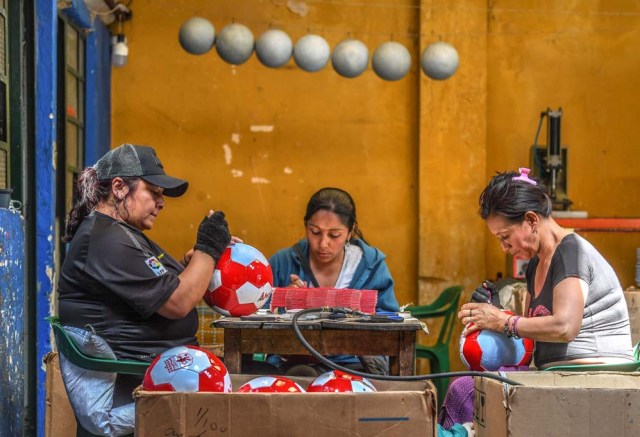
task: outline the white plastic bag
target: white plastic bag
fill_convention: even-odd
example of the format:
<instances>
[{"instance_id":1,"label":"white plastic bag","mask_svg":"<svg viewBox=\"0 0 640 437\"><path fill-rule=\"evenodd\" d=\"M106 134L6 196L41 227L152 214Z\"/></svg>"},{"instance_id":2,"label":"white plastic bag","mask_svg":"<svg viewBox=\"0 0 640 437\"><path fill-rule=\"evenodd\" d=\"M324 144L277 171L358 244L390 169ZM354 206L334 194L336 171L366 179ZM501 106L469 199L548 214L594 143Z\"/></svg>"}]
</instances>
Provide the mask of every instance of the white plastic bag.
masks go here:
<instances>
[{"instance_id":1,"label":"white plastic bag","mask_svg":"<svg viewBox=\"0 0 640 437\"><path fill-rule=\"evenodd\" d=\"M113 373L94 371L81 368L70 362L64 355L60 353L60 366L62 377L74 414L84 429L94 434L109 436L120 436L133 433L135 425L135 413L134 402L112 409L115 383L117 375ZM109 359L116 359L115 355L105 340L91 331L73 327L64 327L66 332L81 352L93 357Z\"/></svg>"}]
</instances>

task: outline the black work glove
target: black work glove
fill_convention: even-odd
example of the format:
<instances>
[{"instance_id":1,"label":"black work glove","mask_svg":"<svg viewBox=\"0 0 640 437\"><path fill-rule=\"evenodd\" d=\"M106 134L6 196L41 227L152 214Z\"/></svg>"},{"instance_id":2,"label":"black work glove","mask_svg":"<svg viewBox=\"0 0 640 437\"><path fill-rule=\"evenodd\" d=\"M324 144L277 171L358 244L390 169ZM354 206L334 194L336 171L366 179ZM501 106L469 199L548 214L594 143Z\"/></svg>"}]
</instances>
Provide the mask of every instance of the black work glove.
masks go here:
<instances>
[{"instance_id":1,"label":"black work glove","mask_svg":"<svg viewBox=\"0 0 640 437\"><path fill-rule=\"evenodd\" d=\"M481 285L476 288L472 294L471 298L471 302L482 303L488 303L501 309L503 308L500 302L499 295L498 291L495 289L494 284L490 281L484 280Z\"/></svg>"},{"instance_id":2,"label":"black work glove","mask_svg":"<svg viewBox=\"0 0 640 437\"><path fill-rule=\"evenodd\" d=\"M221 211L217 211L210 216L203 219L198 228L197 239L194 249L207 253L217 262L223 252L230 243L231 239L228 224L225 218L225 214Z\"/></svg>"}]
</instances>

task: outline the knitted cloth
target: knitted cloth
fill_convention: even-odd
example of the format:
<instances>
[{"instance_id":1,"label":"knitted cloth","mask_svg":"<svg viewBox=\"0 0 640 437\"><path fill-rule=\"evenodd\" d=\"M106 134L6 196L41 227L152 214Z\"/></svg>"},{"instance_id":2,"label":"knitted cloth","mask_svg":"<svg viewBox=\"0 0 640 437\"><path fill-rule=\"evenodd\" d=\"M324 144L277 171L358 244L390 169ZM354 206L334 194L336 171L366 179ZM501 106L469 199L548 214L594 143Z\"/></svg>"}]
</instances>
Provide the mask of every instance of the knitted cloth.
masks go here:
<instances>
[{"instance_id":1,"label":"knitted cloth","mask_svg":"<svg viewBox=\"0 0 640 437\"><path fill-rule=\"evenodd\" d=\"M439 422L445 429L449 429L456 423L460 424L473 421L474 403L474 398L473 394L474 388L474 381L472 376L463 376L453 380L450 384L439 415Z\"/></svg>"},{"instance_id":2,"label":"knitted cloth","mask_svg":"<svg viewBox=\"0 0 640 437\"><path fill-rule=\"evenodd\" d=\"M454 379L450 384L444 401L441 409L438 422L446 429L451 428L455 423L461 424L469 422L473 422L474 406L474 378L470 376L464 376ZM530 369L527 366L500 367L500 371L525 371Z\"/></svg>"}]
</instances>

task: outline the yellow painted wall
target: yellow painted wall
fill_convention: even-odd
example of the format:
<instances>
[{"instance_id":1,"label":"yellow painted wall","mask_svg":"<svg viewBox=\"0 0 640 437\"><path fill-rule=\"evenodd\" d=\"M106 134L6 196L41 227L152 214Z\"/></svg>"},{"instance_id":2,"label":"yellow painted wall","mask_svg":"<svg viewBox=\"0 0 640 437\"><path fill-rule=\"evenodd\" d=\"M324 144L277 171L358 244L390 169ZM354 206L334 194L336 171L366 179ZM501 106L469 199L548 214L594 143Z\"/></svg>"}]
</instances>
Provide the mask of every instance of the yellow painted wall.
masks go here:
<instances>
[{"instance_id":1,"label":"yellow painted wall","mask_svg":"<svg viewBox=\"0 0 640 437\"><path fill-rule=\"evenodd\" d=\"M307 198L321 186L334 185L349 190L357 201L360 225L367 239L387 254L400 302L427 303L445 286L458 282L470 290L484 278L505 271L505 257L477 214L477 197L493 173L527 165L541 110L563 107L562 143L569 148L568 183L575 210L587 210L590 216L640 217L639 193L640 81L640 4L633 0L459 1L432 0L363 2L359 1L275 1L135 0L133 19L123 25L131 46L128 66L113 72L113 145L128 141L155 145L169 172L189 179L192 185L186 197L171 200L151 236L177 256L192 245L197 225L208 207L227 211L232 231L268 255L303 236L302 218ZM210 19L218 31L232 20L247 25L257 36L270 27L284 29L295 40L310 32L324 36L332 47L349 36L361 39L371 50L390 38L409 46L415 64L409 76L393 84L380 79L370 70L354 80L340 77L329 66L320 73L303 73L293 62L275 71L261 65L255 56L243 66L226 65L214 51L200 57L186 54L177 43L179 25L195 14ZM611 262L625 287L634 281L636 247L640 247L640 233L632 234L584 234ZM441 83L428 79L417 67L419 53L427 44L441 39L457 46L461 66L454 77ZM456 351L451 353L455 368L460 369ZM544 125L540 143L546 139Z\"/></svg>"},{"instance_id":2,"label":"yellow painted wall","mask_svg":"<svg viewBox=\"0 0 640 437\"><path fill-rule=\"evenodd\" d=\"M421 33L424 47L434 40L443 40L455 45L461 57L459 69L453 77L445 81L435 81L421 74L420 124L419 128L420 142L420 278L421 303L431 302L444 287L455 284L473 287L483 273L485 263L483 251L485 237L483 222L475 215L478 193L484 185L486 120L486 76L485 69L487 54L485 29L486 15L483 2L475 0L459 1L454 8L446 1L422 1Z\"/></svg>"},{"instance_id":3,"label":"yellow painted wall","mask_svg":"<svg viewBox=\"0 0 640 437\"><path fill-rule=\"evenodd\" d=\"M324 186L338 186L352 193L357 205L358 221L366 239L387 254L389 266L397 284L397 295L401 304L415 300L417 281L417 217L418 187L417 100L418 86L416 8L366 8L322 2L306 4L306 12L287 6L287 2L138 0L132 5L133 19L123 24L131 52L127 66L113 71L113 143L134 142L154 145L169 172L186 178L192 183L186 197L168 200L165 212L150 235L172 253L180 255L193 244L198 223L209 208L225 210L232 232L268 256L304 236L303 218L307 200L313 192ZM242 66L227 65L214 51L202 56L190 55L180 47L177 36L183 22L195 15L209 19L218 31L233 21L247 25L256 37L272 26L287 31L294 41L310 32L324 36L332 47L348 36L362 40L371 50L391 37L411 48L415 63L410 75L398 82L384 82L369 68L360 78L348 79L340 76L329 66L319 73L305 73L291 61L286 67L275 70L261 65L255 55Z\"/></svg>"},{"instance_id":4,"label":"yellow painted wall","mask_svg":"<svg viewBox=\"0 0 640 437\"><path fill-rule=\"evenodd\" d=\"M640 217L640 125L637 118L640 113L640 4L636 1L530 1L495 2L488 16L488 36L489 46L487 68L488 87L487 112L487 179L495 172L527 165L529 148L533 143L541 110L562 108L562 144L568 148L568 196L574 202L573 209L587 211L590 217ZM614 267L624 288L634 283L636 248L640 246L640 233L592 233L583 234L601 251ZM495 238L489 238L487 248L488 256L487 275L491 277L498 271L504 271L504 257ZM540 142L546 145L546 121L542 129Z\"/></svg>"},{"instance_id":5,"label":"yellow painted wall","mask_svg":"<svg viewBox=\"0 0 640 437\"><path fill-rule=\"evenodd\" d=\"M445 287L456 284L464 285L466 290L473 290L484 276L485 266L484 246L486 238L483 221L476 215L478 194L485 184L486 147L485 143L487 122L486 105L487 101L486 78L487 46L485 1L466 0L453 3L445 0L426 0L421 2L421 32L423 47L435 40L444 40L454 45L460 54L460 66L455 75L446 81L435 81L421 75L419 137L420 141L419 262L419 304L430 303ZM457 344L463 325L457 322L451 338L450 360L453 370L462 370L463 366L459 358ZM434 343L441 328L442 319L433 319L428 325L433 335L418 340L426 344ZM470 300L468 291L462 296L461 303ZM428 371L424 363L419 363L419 372Z\"/></svg>"}]
</instances>

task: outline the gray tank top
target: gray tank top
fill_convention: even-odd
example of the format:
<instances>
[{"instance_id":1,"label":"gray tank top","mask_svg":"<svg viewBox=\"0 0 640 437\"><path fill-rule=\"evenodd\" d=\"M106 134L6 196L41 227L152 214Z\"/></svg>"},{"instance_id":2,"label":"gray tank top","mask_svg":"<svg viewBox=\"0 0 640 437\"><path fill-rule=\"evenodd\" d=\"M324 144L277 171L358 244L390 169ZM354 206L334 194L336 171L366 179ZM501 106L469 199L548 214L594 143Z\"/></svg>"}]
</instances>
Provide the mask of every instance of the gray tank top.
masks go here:
<instances>
[{"instance_id":1,"label":"gray tank top","mask_svg":"<svg viewBox=\"0 0 640 437\"><path fill-rule=\"evenodd\" d=\"M530 299L527 317L537 317L553 314L553 295L555 286L565 278L576 277L588 283L588 293L586 298L581 329L577 337L571 343L556 343L536 341L534 357L535 365L539 367L550 362L584 358L607 357L627 358L632 361L632 347L628 312L622 288L612 267L588 241L576 234L570 234L565 236L553 255L548 273L541 292L536 299L533 294L538 257L534 257L528 265L526 276Z\"/></svg>"}]
</instances>

